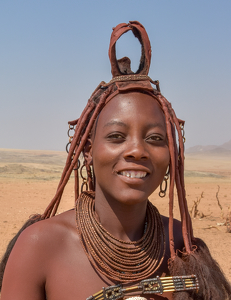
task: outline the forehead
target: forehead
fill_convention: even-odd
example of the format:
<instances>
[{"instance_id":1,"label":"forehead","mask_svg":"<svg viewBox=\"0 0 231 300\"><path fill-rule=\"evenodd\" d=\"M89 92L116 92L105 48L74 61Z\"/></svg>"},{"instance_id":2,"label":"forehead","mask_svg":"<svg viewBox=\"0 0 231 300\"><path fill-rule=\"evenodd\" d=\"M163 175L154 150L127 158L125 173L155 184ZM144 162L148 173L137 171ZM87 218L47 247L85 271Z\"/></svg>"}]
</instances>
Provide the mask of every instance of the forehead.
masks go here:
<instances>
[{"instance_id":1,"label":"forehead","mask_svg":"<svg viewBox=\"0 0 231 300\"><path fill-rule=\"evenodd\" d=\"M150 123L162 123L165 127L165 118L162 110L159 104L156 99L149 95L138 92L129 92L131 93L119 94L112 99L103 109L100 114L98 121L97 128L103 126L112 120L120 121L124 122L128 121L137 122L140 120L144 122Z\"/></svg>"}]
</instances>

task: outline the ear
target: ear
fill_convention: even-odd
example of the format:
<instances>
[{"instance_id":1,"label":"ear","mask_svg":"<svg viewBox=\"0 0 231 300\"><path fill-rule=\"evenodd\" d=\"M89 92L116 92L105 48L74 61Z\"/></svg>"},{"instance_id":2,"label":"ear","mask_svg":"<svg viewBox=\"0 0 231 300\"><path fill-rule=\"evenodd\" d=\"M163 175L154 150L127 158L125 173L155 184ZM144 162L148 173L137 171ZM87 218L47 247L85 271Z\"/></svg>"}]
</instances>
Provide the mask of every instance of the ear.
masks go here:
<instances>
[{"instance_id":1,"label":"ear","mask_svg":"<svg viewBox=\"0 0 231 300\"><path fill-rule=\"evenodd\" d=\"M91 165L93 165L92 154L92 140L90 139L88 139L86 143L83 151L84 159L86 162L86 164L90 166Z\"/></svg>"}]
</instances>

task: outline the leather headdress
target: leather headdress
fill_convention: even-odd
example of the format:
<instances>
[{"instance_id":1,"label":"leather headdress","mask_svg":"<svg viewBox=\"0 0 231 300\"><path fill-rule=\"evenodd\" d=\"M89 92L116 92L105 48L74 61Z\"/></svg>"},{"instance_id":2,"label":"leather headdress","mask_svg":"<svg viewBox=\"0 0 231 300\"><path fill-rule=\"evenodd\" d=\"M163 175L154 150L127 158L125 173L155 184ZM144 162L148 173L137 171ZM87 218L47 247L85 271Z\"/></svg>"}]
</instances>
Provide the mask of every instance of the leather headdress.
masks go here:
<instances>
[{"instance_id":1,"label":"leather headdress","mask_svg":"<svg viewBox=\"0 0 231 300\"><path fill-rule=\"evenodd\" d=\"M109 50L109 57L111 65L112 80L107 84L103 82L100 84L104 87L108 86L114 82L117 88L115 92L110 95L106 101L106 103L116 95L121 92L126 92L130 90L141 90L150 91L151 93L155 92L151 83L156 85L156 91L160 91L158 81L153 81L148 75L149 70L151 61L151 47L149 39L146 31L143 26L139 22L135 21L130 21L128 24L124 23L117 25L113 30L110 41ZM131 30L136 38L138 38L141 45L141 55L139 67L135 73L131 70L130 65L130 59L126 57L117 60L116 55L116 43L119 38L125 33L129 31Z\"/></svg>"}]
</instances>

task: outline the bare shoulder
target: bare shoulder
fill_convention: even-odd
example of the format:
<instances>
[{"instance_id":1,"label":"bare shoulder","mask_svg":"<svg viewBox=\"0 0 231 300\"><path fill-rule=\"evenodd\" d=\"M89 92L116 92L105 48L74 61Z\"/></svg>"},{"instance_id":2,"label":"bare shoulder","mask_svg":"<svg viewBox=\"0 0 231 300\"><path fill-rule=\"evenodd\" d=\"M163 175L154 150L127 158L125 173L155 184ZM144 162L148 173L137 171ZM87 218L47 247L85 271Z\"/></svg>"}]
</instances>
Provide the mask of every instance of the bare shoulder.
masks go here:
<instances>
[{"instance_id":1,"label":"bare shoulder","mask_svg":"<svg viewBox=\"0 0 231 300\"><path fill-rule=\"evenodd\" d=\"M30 226L23 231L19 237L17 241L15 246L24 245L24 246L33 247L47 248L49 245L53 247L55 244L57 242L64 239L67 239L72 232L72 231L76 232L75 225L75 214L73 210L70 210L54 217L44 220L38 222Z\"/></svg>"},{"instance_id":2,"label":"bare shoulder","mask_svg":"<svg viewBox=\"0 0 231 300\"><path fill-rule=\"evenodd\" d=\"M68 248L68 243L74 243L76 248L79 245L78 236L75 226L75 212L72 210L46 220L39 221L25 229L20 235L13 248L7 263L3 278L2 299L25 299L29 298L38 299L45 299L45 285L49 271L49 265L52 260L62 256L64 251ZM26 288L25 286L25 282L27 282Z\"/></svg>"}]
</instances>

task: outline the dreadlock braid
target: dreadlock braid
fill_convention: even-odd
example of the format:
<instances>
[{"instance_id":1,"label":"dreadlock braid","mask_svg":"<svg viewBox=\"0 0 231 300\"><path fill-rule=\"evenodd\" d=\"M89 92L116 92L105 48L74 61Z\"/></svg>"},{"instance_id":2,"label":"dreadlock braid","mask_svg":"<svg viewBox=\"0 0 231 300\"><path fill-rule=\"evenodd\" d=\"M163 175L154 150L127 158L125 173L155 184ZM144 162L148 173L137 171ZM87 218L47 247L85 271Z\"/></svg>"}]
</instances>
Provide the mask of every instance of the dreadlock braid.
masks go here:
<instances>
[{"instance_id":1,"label":"dreadlock braid","mask_svg":"<svg viewBox=\"0 0 231 300\"><path fill-rule=\"evenodd\" d=\"M77 124L79 125L72 141L67 160L69 163L64 170L61 178L60 183L55 196L52 200L43 215L44 218L48 218L55 215L57 211L63 191L76 164L82 151L83 151L86 143L90 135L91 130L97 116L103 107L106 99L108 95L112 91L112 85L101 95L99 103L97 104L91 100L94 98L94 94L89 100L90 104L89 107L81 118L81 116ZM89 122L86 127L86 120L88 120L90 113L92 113ZM79 131L81 134L81 141L79 138ZM72 156L74 158L71 160ZM83 130L84 127L84 132Z\"/></svg>"},{"instance_id":2,"label":"dreadlock braid","mask_svg":"<svg viewBox=\"0 0 231 300\"><path fill-rule=\"evenodd\" d=\"M188 209L186 198L185 188L184 179L184 147L183 140L181 132L181 128L180 127L178 123L176 127L177 129L179 140L179 179L181 183L180 189L178 190L182 193L182 197L185 214L186 221L187 227L185 234L187 234L189 243L190 249L186 249L186 250L189 254L192 250L192 241L193 235L192 224ZM174 111L172 109L173 113L173 117L175 121L177 119Z\"/></svg>"},{"instance_id":3,"label":"dreadlock braid","mask_svg":"<svg viewBox=\"0 0 231 300\"><path fill-rule=\"evenodd\" d=\"M163 110L165 116L168 142L169 146L170 158L170 178L169 199L169 241L171 257L175 256L174 238L173 231L173 212L174 192L175 173L176 167L175 152L173 136L174 124L170 113L165 101L165 98L162 98L159 94L158 99L158 100Z\"/></svg>"}]
</instances>

